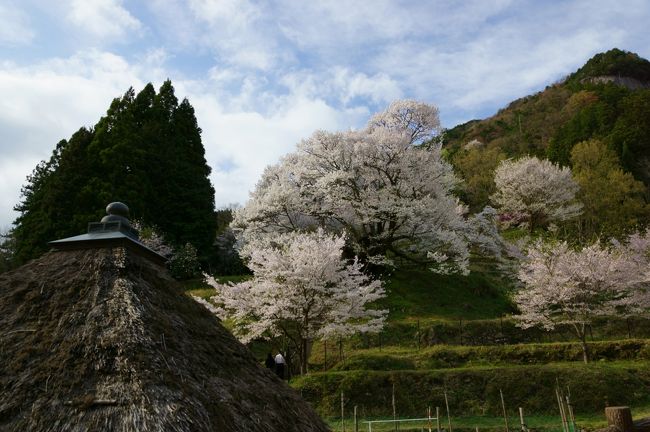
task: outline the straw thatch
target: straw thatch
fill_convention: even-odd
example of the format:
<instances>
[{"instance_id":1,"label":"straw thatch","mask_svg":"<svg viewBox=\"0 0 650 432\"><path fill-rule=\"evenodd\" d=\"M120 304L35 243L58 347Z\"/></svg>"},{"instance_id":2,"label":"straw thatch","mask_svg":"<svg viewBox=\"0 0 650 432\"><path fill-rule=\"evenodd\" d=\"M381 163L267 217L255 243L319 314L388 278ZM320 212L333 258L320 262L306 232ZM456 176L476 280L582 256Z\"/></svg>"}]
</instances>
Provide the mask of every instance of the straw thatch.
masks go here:
<instances>
[{"instance_id":1,"label":"straw thatch","mask_svg":"<svg viewBox=\"0 0 650 432\"><path fill-rule=\"evenodd\" d=\"M9 431L327 431L326 426L296 392L258 364L247 349L234 339L212 314L186 296L163 268L124 247L51 252L14 271L0 275L0 430Z\"/></svg>"}]
</instances>

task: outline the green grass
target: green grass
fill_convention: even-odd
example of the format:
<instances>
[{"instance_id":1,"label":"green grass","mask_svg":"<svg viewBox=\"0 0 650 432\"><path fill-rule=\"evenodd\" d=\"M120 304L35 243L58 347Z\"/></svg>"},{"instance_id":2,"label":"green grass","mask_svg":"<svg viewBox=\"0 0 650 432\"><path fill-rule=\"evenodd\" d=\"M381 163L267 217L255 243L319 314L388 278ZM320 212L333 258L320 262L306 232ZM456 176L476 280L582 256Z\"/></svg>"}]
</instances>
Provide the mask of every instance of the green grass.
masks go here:
<instances>
[{"instance_id":1,"label":"green grass","mask_svg":"<svg viewBox=\"0 0 650 432\"><path fill-rule=\"evenodd\" d=\"M579 343L545 343L541 344L528 344L481 346L455 346L443 345L428 347L419 350L403 347L387 347L347 352L344 360L333 363L330 359L329 370L402 370L425 369L456 368L468 366L504 366L511 365L544 364L552 362L583 362L582 349ZM592 361L643 360L650 360L650 340L642 339L627 339L629 340L588 342Z\"/></svg>"},{"instance_id":2,"label":"green grass","mask_svg":"<svg viewBox=\"0 0 650 432\"><path fill-rule=\"evenodd\" d=\"M182 281L181 282L187 294L203 298L207 300L214 295L214 289L205 283L205 282L201 277L196 279L193 279ZM238 283L250 279L251 275L233 275L231 276L219 276L215 279L220 283Z\"/></svg>"},{"instance_id":3,"label":"green grass","mask_svg":"<svg viewBox=\"0 0 650 432\"><path fill-rule=\"evenodd\" d=\"M489 432L503 432L505 428L504 416L461 416L451 418L453 430L460 432L474 432L477 427L480 431ZM560 415L531 415L524 413L524 422L529 429L540 430L551 432L562 432L562 427ZM590 414L576 414L576 423L579 429L592 430L605 427L607 423L603 412ZM400 427L400 432L415 431L428 431L428 420L417 423L409 423L409 429L404 422ZM508 429L514 432L520 430L520 420L517 412L508 412ZM632 413L635 420L646 417L650 417L650 406L644 405L632 408ZM383 417L358 418L359 431L367 431L368 427L365 421L376 420L392 419L391 413L387 412ZM340 417L331 417L325 419L333 432L342 430ZM373 432L386 432L395 430L394 425L390 424L374 424L372 428ZM350 418L352 414L350 409L347 409L344 425L346 431L354 431L354 421ZM445 410L441 407L440 414L440 423L441 429L448 430L448 421ZM436 432L436 423L435 419L431 421L432 430ZM426 411L417 418L426 418ZM432 407L432 416L435 416L435 407Z\"/></svg>"}]
</instances>

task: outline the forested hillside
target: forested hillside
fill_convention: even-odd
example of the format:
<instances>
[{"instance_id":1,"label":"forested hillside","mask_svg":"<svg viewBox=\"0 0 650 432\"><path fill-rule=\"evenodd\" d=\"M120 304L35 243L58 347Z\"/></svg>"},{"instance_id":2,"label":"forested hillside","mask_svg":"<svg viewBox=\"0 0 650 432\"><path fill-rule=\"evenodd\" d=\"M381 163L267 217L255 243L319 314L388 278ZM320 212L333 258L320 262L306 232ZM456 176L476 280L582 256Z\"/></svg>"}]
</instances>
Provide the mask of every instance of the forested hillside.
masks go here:
<instances>
[{"instance_id":1,"label":"forested hillside","mask_svg":"<svg viewBox=\"0 0 650 432\"><path fill-rule=\"evenodd\" d=\"M583 214L569 229L572 234L586 240L599 236L618 236L648 221L648 205L650 178L650 62L632 53L614 49L595 56L576 72L536 94L516 100L490 118L471 121L448 130L445 134L445 147L447 155L465 182L461 195L474 212L491 203L490 196L495 193L494 170L503 159L532 155L572 168L573 173L581 188L580 199L586 204Z\"/></svg>"}]
</instances>

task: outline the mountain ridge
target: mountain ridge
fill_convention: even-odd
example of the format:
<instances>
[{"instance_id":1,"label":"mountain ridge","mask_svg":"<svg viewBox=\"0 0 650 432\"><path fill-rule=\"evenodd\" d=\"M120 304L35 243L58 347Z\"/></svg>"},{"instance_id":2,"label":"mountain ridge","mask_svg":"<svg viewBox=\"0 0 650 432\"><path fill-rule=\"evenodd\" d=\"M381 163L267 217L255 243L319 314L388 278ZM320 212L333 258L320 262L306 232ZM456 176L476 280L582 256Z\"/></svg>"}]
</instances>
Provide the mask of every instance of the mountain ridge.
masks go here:
<instances>
[{"instance_id":1,"label":"mountain ridge","mask_svg":"<svg viewBox=\"0 0 650 432\"><path fill-rule=\"evenodd\" d=\"M590 140L600 140L616 157L622 170L644 184L646 201L650 196L650 62L631 52L615 49L595 55L576 71L560 81L549 85L542 91L516 99L490 117L472 120L445 131L443 148L446 155L466 182L461 196L474 212L489 204L489 196L494 192L493 173L500 160L530 155L545 158L564 166L572 166L571 155L573 148L579 143Z\"/></svg>"}]
</instances>

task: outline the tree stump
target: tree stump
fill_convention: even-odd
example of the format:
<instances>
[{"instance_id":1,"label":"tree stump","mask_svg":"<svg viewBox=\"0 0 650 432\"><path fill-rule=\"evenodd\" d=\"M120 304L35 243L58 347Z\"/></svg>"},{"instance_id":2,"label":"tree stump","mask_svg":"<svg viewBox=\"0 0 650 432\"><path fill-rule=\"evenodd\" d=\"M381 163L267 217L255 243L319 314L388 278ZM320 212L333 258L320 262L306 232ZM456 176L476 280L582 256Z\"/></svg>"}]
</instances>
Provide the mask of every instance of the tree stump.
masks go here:
<instances>
[{"instance_id":1,"label":"tree stump","mask_svg":"<svg viewBox=\"0 0 650 432\"><path fill-rule=\"evenodd\" d=\"M605 416L607 420L610 430L615 430L619 432L634 432L635 430L630 409L629 407L605 407Z\"/></svg>"}]
</instances>

